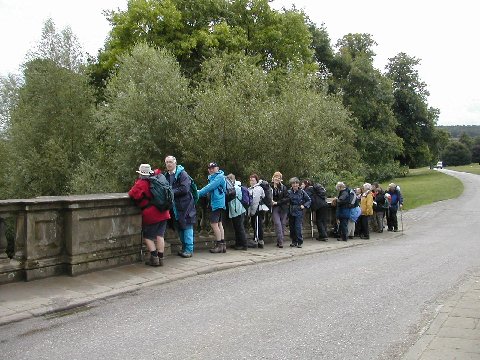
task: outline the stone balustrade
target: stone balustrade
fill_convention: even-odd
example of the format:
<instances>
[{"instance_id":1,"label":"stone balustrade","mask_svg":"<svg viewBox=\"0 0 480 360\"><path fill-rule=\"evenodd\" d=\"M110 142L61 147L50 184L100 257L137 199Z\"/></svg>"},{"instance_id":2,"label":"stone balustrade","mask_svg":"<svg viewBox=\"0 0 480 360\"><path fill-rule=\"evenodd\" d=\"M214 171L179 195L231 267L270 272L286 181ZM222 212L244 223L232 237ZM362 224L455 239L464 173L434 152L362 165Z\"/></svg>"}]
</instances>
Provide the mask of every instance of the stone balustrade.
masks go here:
<instances>
[{"instance_id":1,"label":"stone balustrade","mask_svg":"<svg viewBox=\"0 0 480 360\"><path fill-rule=\"evenodd\" d=\"M40 278L63 274L75 275L104 268L140 261L142 248L140 211L125 193L112 193L75 196L51 197L42 197L26 199L0 200L0 284L22 280L28 281ZM195 248L199 249L211 247L213 239L208 223L208 211L205 203L198 203L198 223L195 234ZM179 239L173 231L167 229L165 254L178 251L180 247ZM273 225L267 216L265 230L265 239L266 243L274 241ZM234 243L233 230L228 220L225 224L225 238L230 243ZM305 216L304 232L306 237L310 236L310 213Z\"/></svg>"}]
</instances>

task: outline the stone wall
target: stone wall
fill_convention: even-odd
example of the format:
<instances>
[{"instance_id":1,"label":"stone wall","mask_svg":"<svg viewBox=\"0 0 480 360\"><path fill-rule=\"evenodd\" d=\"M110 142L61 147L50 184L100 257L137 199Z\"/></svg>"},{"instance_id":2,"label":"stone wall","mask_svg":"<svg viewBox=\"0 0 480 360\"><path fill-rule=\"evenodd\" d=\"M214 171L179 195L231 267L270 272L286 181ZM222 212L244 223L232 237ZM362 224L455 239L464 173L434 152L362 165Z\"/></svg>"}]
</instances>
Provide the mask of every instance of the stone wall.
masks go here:
<instances>
[{"instance_id":1,"label":"stone wall","mask_svg":"<svg viewBox=\"0 0 480 360\"><path fill-rule=\"evenodd\" d=\"M55 197L42 197L31 199L0 200L0 283L4 283L22 280L30 280L62 274L74 275L96 270L140 261L142 248L140 211L124 193ZM210 247L214 239L208 225L208 212L205 204L198 204L198 224L195 235L195 248L200 249ZM176 253L180 248L179 240L173 231L167 229L165 254ZM266 243L274 241L272 224L267 220L265 228L265 239ZM232 228L227 220L225 224L226 239L230 244L234 241ZM311 237L310 214L306 213L304 226L305 236Z\"/></svg>"}]
</instances>

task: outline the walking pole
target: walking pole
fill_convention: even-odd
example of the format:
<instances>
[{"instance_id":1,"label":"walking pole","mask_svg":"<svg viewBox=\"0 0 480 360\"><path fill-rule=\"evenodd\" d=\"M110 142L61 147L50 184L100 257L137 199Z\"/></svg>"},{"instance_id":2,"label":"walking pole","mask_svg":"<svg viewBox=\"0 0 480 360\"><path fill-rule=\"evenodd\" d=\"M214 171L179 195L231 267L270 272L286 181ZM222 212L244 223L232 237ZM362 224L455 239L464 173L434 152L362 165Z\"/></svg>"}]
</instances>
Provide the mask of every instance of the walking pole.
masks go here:
<instances>
[{"instance_id":1,"label":"walking pole","mask_svg":"<svg viewBox=\"0 0 480 360\"><path fill-rule=\"evenodd\" d=\"M403 236L403 230L404 232L403 227L403 211L401 207L400 206L401 221L401 231Z\"/></svg>"}]
</instances>

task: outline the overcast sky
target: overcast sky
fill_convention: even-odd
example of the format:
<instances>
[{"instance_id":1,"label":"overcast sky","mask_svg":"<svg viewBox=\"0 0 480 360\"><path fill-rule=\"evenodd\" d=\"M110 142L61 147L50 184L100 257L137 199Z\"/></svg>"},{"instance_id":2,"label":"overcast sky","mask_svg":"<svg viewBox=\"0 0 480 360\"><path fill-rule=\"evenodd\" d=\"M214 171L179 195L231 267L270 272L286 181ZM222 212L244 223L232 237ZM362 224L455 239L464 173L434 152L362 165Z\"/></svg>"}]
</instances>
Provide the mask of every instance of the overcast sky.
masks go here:
<instances>
[{"instance_id":1,"label":"overcast sky","mask_svg":"<svg viewBox=\"0 0 480 360\"><path fill-rule=\"evenodd\" d=\"M479 6L476 0L438 1L404 0L400 1L370 0L363 1L353 0L334 1L304 0L275 0L272 5L278 9L285 5L288 9L292 4L303 9L313 22L325 25L333 44L344 35L350 33L369 33L377 43L375 66L382 71L390 58L401 52L421 59L421 65L418 69L421 79L427 83L430 92L429 105L441 109L439 125L480 125L480 94L477 88L480 83L480 73L477 69L480 52L477 39L480 34ZM0 0L0 76L16 73L26 54L39 40L44 21L51 16L58 29L70 26L86 52L95 55L102 46L109 30L109 25L101 11L107 9L126 9L127 0Z\"/></svg>"}]
</instances>

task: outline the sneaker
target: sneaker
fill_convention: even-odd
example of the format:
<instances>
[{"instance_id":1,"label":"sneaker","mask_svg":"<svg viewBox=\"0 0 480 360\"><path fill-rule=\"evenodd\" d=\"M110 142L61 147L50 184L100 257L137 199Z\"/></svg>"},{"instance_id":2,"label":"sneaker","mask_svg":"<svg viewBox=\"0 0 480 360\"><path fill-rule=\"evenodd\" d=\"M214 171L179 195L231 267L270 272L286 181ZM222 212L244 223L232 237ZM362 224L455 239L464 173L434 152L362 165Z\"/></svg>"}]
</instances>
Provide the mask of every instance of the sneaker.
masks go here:
<instances>
[{"instance_id":1,"label":"sneaker","mask_svg":"<svg viewBox=\"0 0 480 360\"><path fill-rule=\"evenodd\" d=\"M264 248L264 244L262 243L258 243L258 248L259 248L263 249Z\"/></svg>"},{"instance_id":2,"label":"sneaker","mask_svg":"<svg viewBox=\"0 0 480 360\"><path fill-rule=\"evenodd\" d=\"M296 243L292 243L291 242L290 247L297 247L297 244Z\"/></svg>"},{"instance_id":3,"label":"sneaker","mask_svg":"<svg viewBox=\"0 0 480 360\"><path fill-rule=\"evenodd\" d=\"M398 232L398 229L395 229L392 231L397 232Z\"/></svg>"},{"instance_id":4,"label":"sneaker","mask_svg":"<svg viewBox=\"0 0 480 360\"><path fill-rule=\"evenodd\" d=\"M183 252L180 254L178 255L181 256L183 258L190 258L194 255L192 253L188 252Z\"/></svg>"},{"instance_id":5,"label":"sneaker","mask_svg":"<svg viewBox=\"0 0 480 360\"><path fill-rule=\"evenodd\" d=\"M297 248L302 248L302 244L297 244Z\"/></svg>"}]
</instances>

